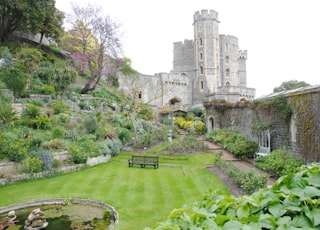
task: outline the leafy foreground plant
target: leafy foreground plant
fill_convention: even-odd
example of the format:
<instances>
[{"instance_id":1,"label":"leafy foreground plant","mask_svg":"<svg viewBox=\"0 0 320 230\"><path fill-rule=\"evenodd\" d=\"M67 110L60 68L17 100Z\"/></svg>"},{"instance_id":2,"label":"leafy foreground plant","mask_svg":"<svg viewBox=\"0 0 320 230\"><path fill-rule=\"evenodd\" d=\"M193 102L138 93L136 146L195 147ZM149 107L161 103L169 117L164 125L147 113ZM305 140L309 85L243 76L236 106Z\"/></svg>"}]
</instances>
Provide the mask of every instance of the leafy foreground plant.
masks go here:
<instances>
[{"instance_id":1,"label":"leafy foreground plant","mask_svg":"<svg viewBox=\"0 0 320 230\"><path fill-rule=\"evenodd\" d=\"M237 198L212 191L208 192L202 201L185 205L182 208L173 210L167 220L158 224L153 228L146 229L242 229L248 230L259 229L320 229L320 163L315 163L306 166L302 166L296 173L292 173L286 176L279 178L273 186L259 191L249 196L245 196Z\"/></svg>"}]
</instances>

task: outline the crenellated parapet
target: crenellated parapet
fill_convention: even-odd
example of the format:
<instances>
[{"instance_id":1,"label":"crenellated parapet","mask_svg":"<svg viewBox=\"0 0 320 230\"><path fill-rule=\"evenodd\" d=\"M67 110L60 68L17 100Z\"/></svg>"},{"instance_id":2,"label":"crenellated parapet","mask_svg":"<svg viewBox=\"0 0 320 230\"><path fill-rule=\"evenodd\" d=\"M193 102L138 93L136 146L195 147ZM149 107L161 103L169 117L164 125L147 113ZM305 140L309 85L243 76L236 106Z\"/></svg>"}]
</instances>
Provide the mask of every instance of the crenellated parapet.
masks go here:
<instances>
[{"instance_id":1,"label":"crenellated parapet","mask_svg":"<svg viewBox=\"0 0 320 230\"><path fill-rule=\"evenodd\" d=\"M194 15L194 21L197 22L195 21L206 20L211 19L216 21L219 22L218 17L218 13L216 11L212 10L200 10L202 11L197 11Z\"/></svg>"},{"instance_id":2,"label":"crenellated parapet","mask_svg":"<svg viewBox=\"0 0 320 230\"><path fill-rule=\"evenodd\" d=\"M239 50L239 59L243 60L247 60L247 50Z\"/></svg>"}]
</instances>

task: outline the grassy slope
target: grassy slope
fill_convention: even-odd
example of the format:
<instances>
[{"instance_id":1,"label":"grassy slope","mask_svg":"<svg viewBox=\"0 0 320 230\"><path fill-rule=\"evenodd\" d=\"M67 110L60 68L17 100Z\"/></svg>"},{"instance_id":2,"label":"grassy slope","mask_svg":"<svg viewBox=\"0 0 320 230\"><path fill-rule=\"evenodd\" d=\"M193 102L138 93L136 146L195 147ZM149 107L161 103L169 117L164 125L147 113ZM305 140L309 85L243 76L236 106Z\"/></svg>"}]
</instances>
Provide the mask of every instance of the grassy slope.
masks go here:
<instances>
[{"instance_id":1,"label":"grassy slope","mask_svg":"<svg viewBox=\"0 0 320 230\"><path fill-rule=\"evenodd\" d=\"M138 166L131 168L128 167L127 161L130 157L132 153L121 153L118 157L114 157L110 162L81 171L59 176L53 178L36 180L3 187L0 188L0 205L3 206L38 199L56 197L63 197L70 198L74 197L94 199L107 203L115 207L118 212L121 220L115 229L142 229L148 226L153 226L156 222L161 221L175 208L179 208L184 204L202 199L205 192L210 189L221 189L229 193L224 184L207 169L201 166L212 163L212 155L208 154L199 154L184 156L176 156L160 155L160 167L156 170L151 167L147 167L142 169Z\"/></svg>"}]
</instances>

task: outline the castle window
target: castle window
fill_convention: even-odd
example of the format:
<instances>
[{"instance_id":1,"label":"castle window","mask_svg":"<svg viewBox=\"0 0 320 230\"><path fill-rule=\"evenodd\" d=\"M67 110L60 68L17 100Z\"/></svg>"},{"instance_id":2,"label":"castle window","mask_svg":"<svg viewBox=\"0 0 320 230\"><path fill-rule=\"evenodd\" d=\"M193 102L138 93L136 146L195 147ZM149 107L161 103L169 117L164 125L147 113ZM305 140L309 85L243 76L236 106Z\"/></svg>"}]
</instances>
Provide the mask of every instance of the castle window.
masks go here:
<instances>
[{"instance_id":1,"label":"castle window","mask_svg":"<svg viewBox=\"0 0 320 230\"><path fill-rule=\"evenodd\" d=\"M200 74L204 74L204 70L203 66L200 66Z\"/></svg>"},{"instance_id":2,"label":"castle window","mask_svg":"<svg viewBox=\"0 0 320 230\"><path fill-rule=\"evenodd\" d=\"M226 69L226 77L230 77L230 70L228 69Z\"/></svg>"},{"instance_id":3,"label":"castle window","mask_svg":"<svg viewBox=\"0 0 320 230\"><path fill-rule=\"evenodd\" d=\"M138 95L138 98L141 99L142 99L142 92L140 91Z\"/></svg>"},{"instance_id":4,"label":"castle window","mask_svg":"<svg viewBox=\"0 0 320 230\"><path fill-rule=\"evenodd\" d=\"M200 45L201 47L203 44L203 39L201 38L199 39Z\"/></svg>"},{"instance_id":5,"label":"castle window","mask_svg":"<svg viewBox=\"0 0 320 230\"><path fill-rule=\"evenodd\" d=\"M226 64L229 64L229 56L226 56L225 61Z\"/></svg>"},{"instance_id":6,"label":"castle window","mask_svg":"<svg viewBox=\"0 0 320 230\"><path fill-rule=\"evenodd\" d=\"M230 86L230 82L228 80L225 85L228 87Z\"/></svg>"},{"instance_id":7,"label":"castle window","mask_svg":"<svg viewBox=\"0 0 320 230\"><path fill-rule=\"evenodd\" d=\"M200 60L203 60L203 53L200 53Z\"/></svg>"},{"instance_id":8,"label":"castle window","mask_svg":"<svg viewBox=\"0 0 320 230\"><path fill-rule=\"evenodd\" d=\"M204 82L202 81L200 81L200 89L204 89Z\"/></svg>"}]
</instances>

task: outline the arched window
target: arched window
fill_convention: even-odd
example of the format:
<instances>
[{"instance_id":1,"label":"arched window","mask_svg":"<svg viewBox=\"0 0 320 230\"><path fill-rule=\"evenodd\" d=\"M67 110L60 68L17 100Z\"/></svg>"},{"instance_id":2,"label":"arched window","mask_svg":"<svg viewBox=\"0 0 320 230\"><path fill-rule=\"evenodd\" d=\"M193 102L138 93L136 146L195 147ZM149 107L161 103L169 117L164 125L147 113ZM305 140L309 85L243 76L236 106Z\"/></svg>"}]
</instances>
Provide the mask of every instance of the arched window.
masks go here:
<instances>
[{"instance_id":1,"label":"arched window","mask_svg":"<svg viewBox=\"0 0 320 230\"><path fill-rule=\"evenodd\" d=\"M203 44L203 39L201 37L199 40L200 46L204 45Z\"/></svg>"},{"instance_id":2,"label":"arched window","mask_svg":"<svg viewBox=\"0 0 320 230\"><path fill-rule=\"evenodd\" d=\"M207 123L208 131L210 131L214 130L214 121L213 117L210 117L208 120L208 125Z\"/></svg>"},{"instance_id":3,"label":"arched window","mask_svg":"<svg viewBox=\"0 0 320 230\"><path fill-rule=\"evenodd\" d=\"M230 82L228 81L225 83L226 87L229 87L230 86Z\"/></svg>"},{"instance_id":4,"label":"arched window","mask_svg":"<svg viewBox=\"0 0 320 230\"><path fill-rule=\"evenodd\" d=\"M201 51L200 56L200 60L203 60L203 53Z\"/></svg>"}]
</instances>

